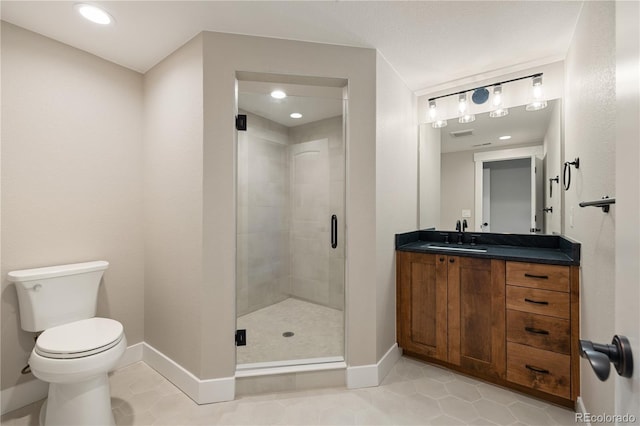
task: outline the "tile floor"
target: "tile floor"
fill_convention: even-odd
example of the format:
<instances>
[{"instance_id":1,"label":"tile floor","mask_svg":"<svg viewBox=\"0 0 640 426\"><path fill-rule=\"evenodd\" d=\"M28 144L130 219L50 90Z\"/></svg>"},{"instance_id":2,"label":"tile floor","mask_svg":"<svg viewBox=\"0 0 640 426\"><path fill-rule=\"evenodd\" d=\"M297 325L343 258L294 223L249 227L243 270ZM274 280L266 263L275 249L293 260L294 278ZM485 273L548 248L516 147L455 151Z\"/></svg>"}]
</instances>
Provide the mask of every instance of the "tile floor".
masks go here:
<instances>
[{"instance_id":1,"label":"tile floor","mask_svg":"<svg viewBox=\"0 0 640 426\"><path fill-rule=\"evenodd\" d=\"M573 411L558 407L429 365L404 357L398 361L380 387L352 390L336 388L245 397L229 402L198 406L163 377L144 363L139 362L112 373L110 378L114 415L118 425L388 425L566 425L575 424ZM36 425L41 401L2 416L2 425Z\"/></svg>"},{"instance_id":2,"label":"tile floor","mask_svg":"<svg viewBox=\"0 0 640 426\"><path fill-rule=\"evenodd\" d=\"M293 298L289 298L283 301L237 318L237 328L247 330L247 346L237 347L237 360L239 364L343 356L344 352L344 316L342 311ZM295 334L290 337L284 337L283 333L289 331Z\"/></svg>"}]
</instances>

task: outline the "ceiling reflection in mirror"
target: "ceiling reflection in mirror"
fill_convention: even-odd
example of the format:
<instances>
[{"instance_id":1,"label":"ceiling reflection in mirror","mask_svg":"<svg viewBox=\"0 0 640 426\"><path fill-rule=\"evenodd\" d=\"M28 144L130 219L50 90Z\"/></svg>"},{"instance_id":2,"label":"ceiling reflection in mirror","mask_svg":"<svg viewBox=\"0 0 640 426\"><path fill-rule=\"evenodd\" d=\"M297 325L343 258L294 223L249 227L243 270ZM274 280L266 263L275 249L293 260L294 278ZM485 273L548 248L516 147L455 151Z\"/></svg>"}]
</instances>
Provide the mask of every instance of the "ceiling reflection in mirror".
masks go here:
<instances>
[{"instance_id":1,"label":"ceiling reflection in mirror","mask_svg":"<svg viewBox=\"0 0 640 426\"><path fill-rule=\"evenodd\" d=\"M554 178L559 174L561 162L561 100L549 101L547 108L536 111L526 111L524 106L510 108L507 116L490 118L488 113L476 115L476 120L470 123L461 123L451 118L447 127L435 129L429 124L420 125L420 158L419 213L421 229L432 228L454 231L458 221L467 223L469 232L492 232L553 234L562 232L561 190ZM509 223L498 222L490 223L492 208L494 219L512 217ZM518 212L529 211L528 218L513 217ZM525 207L522 203L526 193L530 194L530 202ZM523 164L530 164L527 172L523 168Z\"/></svg>"}]
</instances>

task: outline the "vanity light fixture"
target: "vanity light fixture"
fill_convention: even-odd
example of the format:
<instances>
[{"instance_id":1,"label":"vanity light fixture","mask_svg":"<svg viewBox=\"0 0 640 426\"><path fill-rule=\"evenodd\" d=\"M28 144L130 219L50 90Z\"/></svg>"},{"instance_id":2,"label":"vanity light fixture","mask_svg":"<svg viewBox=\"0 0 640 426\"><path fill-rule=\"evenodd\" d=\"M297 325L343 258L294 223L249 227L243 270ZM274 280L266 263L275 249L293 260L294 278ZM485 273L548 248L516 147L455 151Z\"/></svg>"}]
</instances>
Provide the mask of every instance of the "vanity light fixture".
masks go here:
<instances>
[{"instance_id":1,"label":"vanity light fixture","mask_svg":"<svg viewBox=\"0 0 640 426\"><path fill-rule=\"evenodd\" d=\"M432 123L432 127L435 128L442 128L447 126L447 120L437 120Z\"/></svg>"},{"instance_id":2,"label":"vanity light fixture","mask_svg":"<svg viewBox=\"0 0 640 426\"><path fill-rule=\"evenodd\" d=\"M459 95L458 102L458 107L460 115L458 121L462 124L469 123L475 121L475 115L470 113L468 109L467 95L468 94L464 93Z\"/></svg>"},{"instance_id":3,"label":"vanity light fixture","mask_svg":"<svg viewBox=\"0 0 640 426\"><path fill-rule=\"evenodd\" d=\"M432 122L432 127L435 128L442 128L447 126L447 120L438 120L437 117L437 110L436 101L434 100L430 100L429 103L429 118Z\"/></svg>"},{"instance_id":4,"label":"vanity light fixture","mask_svg":"<svg viewBox=\"0 0 640 426\"><path fill-rule=\"evenodd\" d=\"M287 97L287 95L284 91L280 90L273 90L270 95L275 99L283 99Z\"/></svg>"},{"instance_id":5,"label":"vanity light fixture","mask_svg":"<svg viewBox=\"0 0 640 426\"><path fill-rule=\"evenodd\" d=\"M429 115L429 120L434 128L440 128L447 125L447 120L437 117L435 100L452 96L459 96L459 123L467 123L475 120L475 116L468 111L467 92L472 92L475 94L479 89L483 94L485 89L493 86L493 95L494 109L490 113L490 117L501 117L508 114L508 109L502 107L502 85L516 81L533 78L533 93L532 102L525 106L527 111L533 111L547 107L547 103L542 94L542 73L539 73L516 78L457 92L434 97L428 99ZM480 103L482 96L478 95ZM464 102L460 101L464 98Z\"/></svg>"},{"instance_id":6,"label":"vanity light fixture","mask_svg":"<svg viewBox=\"0 0 640 426\"><path fill-rule=\"evenodd\" d=\"M503 108L502 103L502 84L496 84L493 88L493 99L492 101L494 108L488 115L492 118L497 118L502 117L508 115L509 112L507 108Z\"/></svg>"},{"instance_id":7,"label":"vanity light fixture","mask_svg":"<svg viewBox=\"0 0 640 426\"><path fill-rule=\"evenodd\" d=\"M290 116L291 118L296 119L302 118L302 114L297 112L293 112L295 113L291 113Z\"/></svg>"},{"instance_id":8,"label":"vanity light fixture","mask_svg":"<svg viewBox=\"0 0 640 426\"><path fill-rule=\"evenodd\" d=\"M74 8L86 19L94 23L101 25L108 25L114 22L114 20L112 16L104 10L97 6L91 4L79 3L74 5Z\"/></svg>"},{"instance_id":9,"label":"vanity light fixture","mask_svg":"<svg viewBox=\"0 0 640 426\"><path fill-rule=\"evenodd\" d=\"M547 101L544 99L542 89L542 74L532 77L532 101L525 106L526 111L536 111L547 107Z\"/></svg>"}]
</instances>

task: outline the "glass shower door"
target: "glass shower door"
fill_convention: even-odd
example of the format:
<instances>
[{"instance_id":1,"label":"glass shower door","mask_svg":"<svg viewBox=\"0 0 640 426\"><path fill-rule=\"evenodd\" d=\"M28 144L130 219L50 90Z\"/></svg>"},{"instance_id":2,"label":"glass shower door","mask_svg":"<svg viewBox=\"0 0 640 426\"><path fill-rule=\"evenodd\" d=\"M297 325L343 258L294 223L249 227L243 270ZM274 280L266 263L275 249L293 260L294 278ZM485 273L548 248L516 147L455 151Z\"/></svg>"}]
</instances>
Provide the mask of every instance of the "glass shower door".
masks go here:
<instances>
[{"instance_id":1,"label":"glass shower door","mask_svg":"<svg viewBox=\"0 0 640 426\"><path fill-rule=\"evenodd\" d=\"M344 359L344 140L341 99L301 99L309 105L333 103L338 114L309 120L301 124L282 121L254 107L255 94L244 94L241 89L239 96L240 113L247 113L247 132L238 132L237 271L237 328L246 330L246 346L237 347L238 369L339 361Z\"/></svg>"}]
</instances>

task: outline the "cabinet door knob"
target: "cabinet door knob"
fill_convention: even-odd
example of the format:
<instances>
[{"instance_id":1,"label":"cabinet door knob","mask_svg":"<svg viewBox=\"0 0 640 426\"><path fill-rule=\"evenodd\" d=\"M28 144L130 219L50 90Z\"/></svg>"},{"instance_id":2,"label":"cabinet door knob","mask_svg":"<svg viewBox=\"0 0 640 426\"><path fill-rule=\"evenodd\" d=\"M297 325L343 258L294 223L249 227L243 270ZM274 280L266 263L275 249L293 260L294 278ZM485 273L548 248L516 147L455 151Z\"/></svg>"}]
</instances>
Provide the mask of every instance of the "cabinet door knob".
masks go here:
<instances>
[{"instance_id":1,"label":"cabinet door knob","mask_svg":"<svg viewBox=\"0 0 640 426\"><path fill-rule=\"evenodd\" d=\"M439 260L440 262L444 262L445 258L444 257L440 257Z\"/></svg>"},{"instance_id":2,"label":"cabinet door knob","mask_svg":"<svg viewBox=\"0 0 640 426\"><path fill-rule=\"evenodd\" d=\"M450 263L454 263L455 261L455 259L451 258L449 260Z\"/></svg>"}]
</instances>

